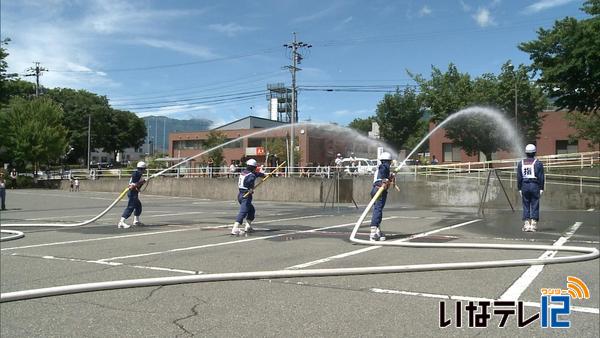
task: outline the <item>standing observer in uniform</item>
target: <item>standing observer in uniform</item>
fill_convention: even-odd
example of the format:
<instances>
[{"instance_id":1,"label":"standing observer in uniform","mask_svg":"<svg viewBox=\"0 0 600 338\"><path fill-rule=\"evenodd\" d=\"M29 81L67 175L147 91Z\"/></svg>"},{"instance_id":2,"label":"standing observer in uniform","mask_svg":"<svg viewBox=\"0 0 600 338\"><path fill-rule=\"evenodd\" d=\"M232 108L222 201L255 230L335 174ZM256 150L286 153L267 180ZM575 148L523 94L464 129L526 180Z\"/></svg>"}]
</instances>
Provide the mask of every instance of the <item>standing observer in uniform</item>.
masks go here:
<instances>
[{"instance_id":1,"label":"standing observer in uniform","mask_svg":"<svg viewBox=\"0 0 600 338\"><path fill-rule=\"evenodd\" d=\"M0 205L1 203L0 209L2 210L6 210L5 202L6 196L6 184L3 172L0 172Z\"/></svg>"},{"instance_id":2,"label":"standing observer in uniform","mask_svg":"<svg viewBox=\"0 0 600 338\"><path fill-rule=\"evenodd\" d=\"M382 186L384 190L374 205L371 223L370 241L384 241L386 238L384 233L380 230L380 226L382 219L383 209L386 203L389 185L393 184L394 176L391 172L392 155L388 152L382 152L379 157L381 163L378 167L377 171L374 174L374 179L370 195L373 197Z\"/></svg>"},{"instance_id":3,"label":"standing observer in uniform","mask_svg":"<svg viewBox=\"0 0 600 338\"><path fill-rule=\"evenodd\" d=\"M528 144L525 148L526 158L521 161L517 164L517 179L518 189L522 199L523 211L522 219L524 223L522 230L528 232L532 232L537 230L537 224L539 220L539 202L540 198L543 193L545 181L543 164L539 160L535 158L536 152L536 146L532 144Z\"/></svg>"},{"instance_id":4,"label":"standing observer in uniform","mask_svg":"<svg viewBox=\"0 0 600 338\"><path fill-rule=\"evenodd\" d=\"M240 209L235 222L231 231L231 235L239 235L245 232L252 232L251 222L255 219L255 209L252 203L255 182L257 177L265 177L264 173L256 171L258 165L256 159L249 159L246 163L247 167L240 174L238 180L238 201L240 205ZM240 224L245 220L243 230L239 229Z\"/></svg>"},{"instance_id":5,"label":"standing observer in uniform","mask_svg":"<svg viewBox=\"0 0 600 338\"><path fill-rule=\"evenodd\" d=\"M18 174L15 168L13 168L10 174L11 182L11 188L14 189L17 187L17 180Z\"/></svg>"},{"instance_id":6,"label":"standing observer in uniform","mask_svg":"<svg viewBox=\"0 0 600 338\"><path fill-rule=\"evenodd\" d=\"M142 205L139 199L139 193L141 188L145 182L145 179L143 179L143 174L146 168L146 163L142 161L137 163L136 170L133 172L129 182L128 200L128 204L124 211L120 220L118 224L118 228L128 228L131 226L124 221L129 218L132 213L134 214L134 221L133 225L140 226L145 225L140 221L140 217L142 212Z\"/></svg>"}]
</instances>

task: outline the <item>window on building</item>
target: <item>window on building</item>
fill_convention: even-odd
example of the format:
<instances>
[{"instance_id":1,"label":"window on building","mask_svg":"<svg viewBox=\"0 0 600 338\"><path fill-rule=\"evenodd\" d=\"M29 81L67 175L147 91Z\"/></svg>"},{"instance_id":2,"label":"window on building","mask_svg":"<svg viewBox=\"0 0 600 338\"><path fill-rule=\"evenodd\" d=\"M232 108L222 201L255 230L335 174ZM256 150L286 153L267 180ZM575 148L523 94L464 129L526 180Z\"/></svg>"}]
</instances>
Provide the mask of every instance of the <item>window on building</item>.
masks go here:
<instances>
[{"instance_id":1,"label":"window on building","mask_svg":"<svg viewBox=\"0 0 600 338\"><path fill-rule=\"evenodd\" d=\"M249 138L248 141L248 147L263 147L264 139L262 138Z\"/></svg>"},{"instance_id":2,"label":"window on building","mask_svg":"<svg viewBox=\"0 0 600 338\"><path fill-rule=\"evenodd\" d=\"M573 141L565 140L556 140L556 154L560 154L577 153L578 151L578 142L577 140Z\"/></svg>"},{"instance_id":3,"label":"window on building","mask_svg":"<svg viewBox=\"0 0 600 338\"><path fill-rule=\"evenodd\" d=\"M452 144L453 143L444 143L442 144L443 156L442 161L445 162L460 162L461 158L461 148Z\"/></svg>"},{"instance_id":4,"label":"window on building","mask_svg":"<svg viewBox=\"0 0 600 338\"><path fill-rule=\"evenodd\" d=\"M222 147L224 148L242 148L242 140L238 140L238 141L227 144ZM226 141L228 142L234 140L232 139L227 139Z\"/></svg>"},{"instance_id":5,"label":"window on building","mask_svg":"<svg viewBox=\"0 0 600 338\"><path fill-rule=\"evenodd\" d=\"M202 149L202 141L200 140L178 140L173 142L173 146L175 150L194 149Z\"/></svg>"}]
</instances>

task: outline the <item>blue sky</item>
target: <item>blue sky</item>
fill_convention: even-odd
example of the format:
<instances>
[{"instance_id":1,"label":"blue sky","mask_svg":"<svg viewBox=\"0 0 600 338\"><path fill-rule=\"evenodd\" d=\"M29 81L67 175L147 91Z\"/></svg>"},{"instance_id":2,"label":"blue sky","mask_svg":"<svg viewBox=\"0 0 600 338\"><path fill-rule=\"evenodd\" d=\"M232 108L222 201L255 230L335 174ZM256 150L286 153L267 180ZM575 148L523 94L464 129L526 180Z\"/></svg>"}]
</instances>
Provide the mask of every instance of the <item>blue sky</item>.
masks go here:
<instances>
[{"instance_id":1,"label":"blue sky","mask_svg":"<svg viewBox=\"0 0 600 338\"><path fill-rule=\"evenodd\" d=\"M8 47L9 71L23 74L36 60L49 70L40 78L43 86L85 89L108 97L114 107L134 111L140 116L165 115L174 118L208 118L218 125L249 115L267 117L268 102L262 93L268 83L278 82L291 83L290 73L281 67L290 64L289 53L282 45L291 41L293 32L297 32L298 39L314 46L305 52L298 78L298 86L376 86L385 90L395 85L413 84L405 70L429 76L432 64L445 70L449 62L454 62L460 70L476 76L487 72L498 73L502 63L509 59L516 63L530 64L528 56L517 49L518 43L535 39L538 27L550 28L555 20L568 16L585 17L579 9L584 1L568 0L509 1L505 0L389 1L311 1L241 1L63 0L2 0L1 5L1 36L13 39ZM384 92L348 92L300 91L299 96L299 119L346 124L357 117L364 118L373 114Z\"/></svg>"}]
</instances>

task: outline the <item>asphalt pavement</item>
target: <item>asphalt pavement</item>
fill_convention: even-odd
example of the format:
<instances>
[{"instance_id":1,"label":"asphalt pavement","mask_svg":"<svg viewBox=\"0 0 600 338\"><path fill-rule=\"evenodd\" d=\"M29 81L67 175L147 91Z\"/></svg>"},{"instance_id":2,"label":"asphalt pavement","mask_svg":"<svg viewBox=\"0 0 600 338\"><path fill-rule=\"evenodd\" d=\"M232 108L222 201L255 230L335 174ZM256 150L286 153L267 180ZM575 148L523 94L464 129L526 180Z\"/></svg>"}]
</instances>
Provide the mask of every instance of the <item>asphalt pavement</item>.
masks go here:
<instances>
[{"instance_id":1,"label":"asphalt pavement","mask_svg":"<svg viewBox=\"0 0 600 338\"><path fill-rule=\"evenodd\" d=\"M1 337L116 337L261 336L265 337L400 336L560 336L599 337L600 268L597 260L545 266L346 276L314 277L215 282L101 291L0 303ZM543 251L380 247L356 245L347 239L364 206L346 204L324 207L320 204L255 201L257 216L254 233L238 237L230 236L227 226L232 224L238 210L238 202L142 195L144 226L118 230L116 225L126 202L122 201L104 217L89 226L70 228L9 228L26 232L24 238L0 243L1 293L48 287L104 281L232 272L359 267L534 258L550 254ZM418 209L410 205L389 205L385 207L382 228L391 240L404 240L410 236L419 236L411 241L443 243L487 243L557 245L600 247L600 212L596 210L544 210L543 202L538 233L521 232L520 211L486 210L486 216L477 215L476 210L457 208ZM0 214L0 223L73 223L91 218L106 208L117 195L109 193L48 190L8 190L7 209ZM518 312L527 319L542 311L541 288L567 289L567 276L579 277L590 290L590 299L571 299L570 314L558 316L559 321L570 322L570 328L542 327L541 317L524 327L519 327ZM499 300L515 301L515 314L509 315L503 328L499 327L502 315L493 312L501 309ZM369 229L366 222L357 237L367 238ZM455 311L459 302L461 318L459 327ZM470 302L478 308L470 312L466 309ZM469 328L476 323L488 328ZM445 328L439 324L449 320Z\"/></svg>"}]
</instances>

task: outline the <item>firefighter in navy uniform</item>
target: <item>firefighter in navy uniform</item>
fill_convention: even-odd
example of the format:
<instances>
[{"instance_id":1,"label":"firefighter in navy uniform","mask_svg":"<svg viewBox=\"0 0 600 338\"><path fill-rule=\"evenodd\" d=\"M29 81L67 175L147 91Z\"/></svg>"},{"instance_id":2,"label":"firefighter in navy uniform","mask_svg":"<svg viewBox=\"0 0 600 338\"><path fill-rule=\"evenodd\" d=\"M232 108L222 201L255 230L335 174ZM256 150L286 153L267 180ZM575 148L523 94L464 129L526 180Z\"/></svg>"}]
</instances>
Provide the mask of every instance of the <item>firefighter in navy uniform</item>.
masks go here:
<instances>
[{"instance_id":1,"label":"firefighter in navy uniform","mask_svg":"<svg viewBox=\"0 0 600 338\"><path fill-rule=\"evenodd\" d=\"M265 176L265 174L256 170L258 165L256 159L249 159L246 163L247 167L240 174L238 180L238 201L240 204L240 209L235 222L231 231L231 235L240 235L246 232L252 232L253 230L251 223L255 218L255 209L252 204L253 194L256 178ZM245 218L244 229L240 229L240 226Z\"/></svg>"},{"instance_id":2,"label":"firefighter in navy uniform","mask_svg":"<svg viewBox=\"0 0 600 338\"><path fill-rule=\"evenodd\" d=\"M517 181L519 192L522 198L523 212L522 219L524 223L522 230L528 232L533 232L537 230L537 224L539 220L539 202L540 198L543 193L545 180L543 164L539 160L535 158L536 152L536 146L532 144L527 144L525 151L527 157L517 164Z\"/></svg>"},{"instance_id":3,"label":"firefighter in navy uniform","mask_svg":"<svg viewBox=\"0 0 600 338\"><path fill-rule=\"evenodd\" d=\"M388 191L387 190L394 182L394 174L392 173L390 168L392 160L392 155L388 152L382 152L379 157L381 163L378 167L377 171L374 174L374 179L371 192L371 198L375 195L379 189L383 186L385 190L382 193L374 205L371 223L370 241L384 241L386 238L384 233L380 229L380 225L382 218L383 209L386 203Z\"/></svg>"},{"instance_id":4,"label":"firefighter in navy uniform","mask_svg":"<svg viewBox=\"0 0 600 338\"><path fill-rule=\"evenodd\" d=\"M134 214L134 221L133 225L140 226L144 225L140 220L140 216L142 212L142 205L139 199L139 192L145 181L143 178L143 174L146 168L146 163L142 161L137 163L137 168L132 174L129 184L128 198L129 198L128 204L124 211L120 220L118 224L118 228L128 228L131 226L124 221L129 218L132 213Z\"/></svg>"}]
</instances>

